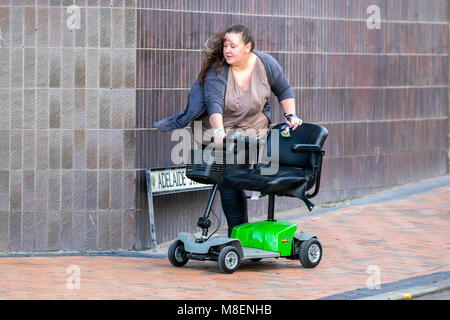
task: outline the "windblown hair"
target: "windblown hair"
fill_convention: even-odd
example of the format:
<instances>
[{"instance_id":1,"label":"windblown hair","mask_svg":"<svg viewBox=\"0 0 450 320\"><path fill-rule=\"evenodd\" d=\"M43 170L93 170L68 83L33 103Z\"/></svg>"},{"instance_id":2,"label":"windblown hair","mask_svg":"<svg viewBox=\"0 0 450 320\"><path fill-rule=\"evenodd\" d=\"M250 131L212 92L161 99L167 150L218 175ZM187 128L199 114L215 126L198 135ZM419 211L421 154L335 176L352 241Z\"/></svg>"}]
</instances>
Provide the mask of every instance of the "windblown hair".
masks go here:
<instances>
[{"instance_id":1,"label":"windblown hair","mask_svg":"<svg viewBox=\"0 0 450 320\"><path fill-rule=\"evenodd\" d=\"M203 49L203 52L206 56L202 64L202 67L198 77L199 84L203 86L206 76L209 70L214 63L218 62L215 68L216 74L219 74L224 63L226 63L223 54L223 43L225 34L230 33L240 34L242 40L245 45L251 42L251 51L253 51L255 45L254 40L249 30L245 26L241 25L232 25L224 28L218 32L213 34L207 41Z\"/></svg>"}]
</instances>

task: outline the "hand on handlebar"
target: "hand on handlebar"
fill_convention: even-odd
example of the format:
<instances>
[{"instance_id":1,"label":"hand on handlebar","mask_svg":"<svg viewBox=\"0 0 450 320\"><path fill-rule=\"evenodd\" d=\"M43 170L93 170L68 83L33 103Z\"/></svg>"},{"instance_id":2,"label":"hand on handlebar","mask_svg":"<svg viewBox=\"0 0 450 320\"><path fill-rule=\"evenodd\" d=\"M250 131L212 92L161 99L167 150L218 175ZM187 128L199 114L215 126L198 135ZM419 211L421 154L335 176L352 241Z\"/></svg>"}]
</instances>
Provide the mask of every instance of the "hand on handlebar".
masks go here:
<instances>
[{"instance_id":1,"label":"hand on handlebar","mask_svg":"<svg viewBox=\"0 0 450 320\"><path fill-rule=\"evenodd\" d=\"M286 121L286 122L289 126L292 131L293 131L298 128L297 127L301 125L303 121L300 118L293 114L287 115L285 113Z\"/></svg>"}]
</instances>

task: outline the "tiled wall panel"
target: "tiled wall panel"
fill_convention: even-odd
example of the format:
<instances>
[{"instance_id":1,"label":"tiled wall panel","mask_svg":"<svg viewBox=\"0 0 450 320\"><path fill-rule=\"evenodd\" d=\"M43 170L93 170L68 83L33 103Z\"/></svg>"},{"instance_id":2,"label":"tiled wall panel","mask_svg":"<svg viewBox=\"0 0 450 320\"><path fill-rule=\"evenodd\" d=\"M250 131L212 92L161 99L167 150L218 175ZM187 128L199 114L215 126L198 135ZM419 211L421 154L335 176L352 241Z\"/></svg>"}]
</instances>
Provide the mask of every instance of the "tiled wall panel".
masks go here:
<instances>
[{"instance_id":1,"label":"tiled wall panel","mask_svg":"<svg viewBox=\"0 0 450 320\"><path fill-rule=\"evenodd\" d=\"M136 36L135 1L38 1L0 1L0 106L2 113L0 124L0 251L33 251L50 250L81 251L94 250L133 249L135 243L134 234L135 181L134 160L135 98L135 40ZM80 28L71 30L67 25L70 14L66 11L68 6L75 4L80 10Z\"/></svg>"}]
</instances>

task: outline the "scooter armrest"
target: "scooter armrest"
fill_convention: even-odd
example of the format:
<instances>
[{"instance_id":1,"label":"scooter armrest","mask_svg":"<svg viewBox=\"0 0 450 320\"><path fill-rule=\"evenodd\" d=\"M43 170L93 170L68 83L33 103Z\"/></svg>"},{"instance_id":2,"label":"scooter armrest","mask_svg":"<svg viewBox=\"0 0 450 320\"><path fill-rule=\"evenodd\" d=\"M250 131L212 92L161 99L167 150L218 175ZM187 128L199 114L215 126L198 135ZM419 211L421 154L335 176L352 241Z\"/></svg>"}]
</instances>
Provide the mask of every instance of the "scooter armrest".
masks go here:
<instances>
[{"instance_id":1,"label":"scooter armrest","mask_svg":"<svg viewBox=\"0 0 450 320\"><path fill-rule=\"evenodd\" d=\"M324 153L320 146L319 145L307 144L295 144L291 146L291 151L295 153L302 153L306 152L313 153L318 153L322 154Z\"/></svg>"}]
</instances>

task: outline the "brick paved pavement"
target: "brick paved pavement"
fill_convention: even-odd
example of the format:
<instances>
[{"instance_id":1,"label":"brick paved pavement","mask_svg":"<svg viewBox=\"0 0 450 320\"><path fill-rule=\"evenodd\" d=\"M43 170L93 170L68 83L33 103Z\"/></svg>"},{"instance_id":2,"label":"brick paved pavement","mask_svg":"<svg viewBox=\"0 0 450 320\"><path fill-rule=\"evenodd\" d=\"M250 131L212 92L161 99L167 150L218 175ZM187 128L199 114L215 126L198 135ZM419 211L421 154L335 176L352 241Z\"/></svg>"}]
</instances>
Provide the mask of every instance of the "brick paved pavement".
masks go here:
<instances>
[{"instance_id":1,"label":"brick paved pavement","mask_svg":"<svg viewBox=\"0 0 450 320\"><path fill-rule=\"evenodd\" d=\"M314 269L303 269L298 262L284 259L262 261L258 263L244 261L238 271L231 275L219 274L216 262L203 262L191 261L183 268L173 268L166 258L137 257L101 256L67 256L55 255L33 257L5 256L0 257L0 299L278 299L318 299L365 287L379 275L381 285L428 274L447 274L450 270L450 183L445 183L437 188L399 197L393 196L383 201L366 202L356 201L352 204L331 210L321 210L319 214L297 215L293 220L302 228L317 234L323 246L324 255L320 264ZM74 270L80 270L80 288L74 287Z\"/></svg>"}]
</instances>

